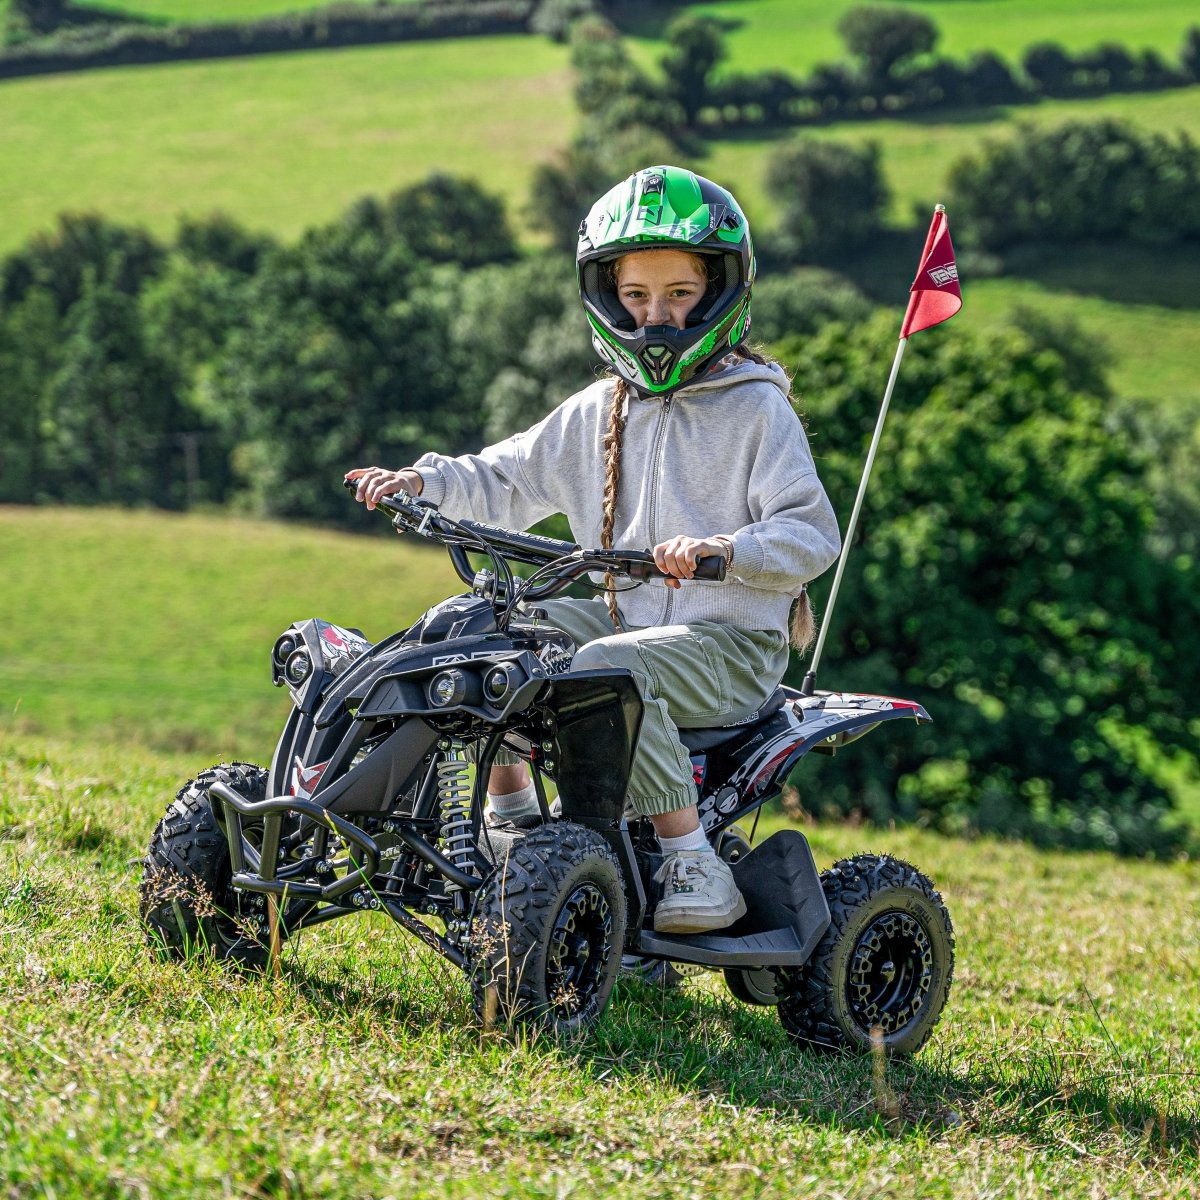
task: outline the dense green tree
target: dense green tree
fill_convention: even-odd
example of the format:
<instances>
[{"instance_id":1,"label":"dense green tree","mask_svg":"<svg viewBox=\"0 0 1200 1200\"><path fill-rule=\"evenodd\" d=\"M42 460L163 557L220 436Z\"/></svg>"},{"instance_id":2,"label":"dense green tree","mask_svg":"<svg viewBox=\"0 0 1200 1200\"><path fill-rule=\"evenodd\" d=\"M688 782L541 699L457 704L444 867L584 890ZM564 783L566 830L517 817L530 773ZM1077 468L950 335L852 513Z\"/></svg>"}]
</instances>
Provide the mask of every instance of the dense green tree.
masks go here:
<instances>
[{"instance_id":1,"label":"dense green tree","mask_svg":"<svg viewBox=\"0 0 1200 1200\"><path fill-rule=\"evenodd\" d=\"M107 284L125 295L136 295L145 283L161 272L167 251L142 228L121 225L94 214L66 214L60 215L55 229L35 235L27 245L0 263L0 304L17 304L31 287L45 288L54 296L59 314L64 316L83 295L85 277L90 275L97 285Z\"/></svg>"},{"instance_id":2,"label":"dense green tree","mask_svg":"<svg viewBox=\"0 0 1200 1200\"><path fill-rule=\"evenodd\" d=\"M963 328L924 335L905 362L827 644L819 686L906 696L924 703L937 722L928 728L892 730L869 752L848 754L808 775L808 808L863 812L880 820L921 817L944 828L976 827L1061 841L1141 851L1166 848L1171 836L1160 823L1168 804L1154 763L1168 753L1197 754L1196 730L1187 723L1191 682L1200 666L1200 614L1185 560L1155 552L1153 494L1146 457L1114 428L1111 400L1072 387L1072 372L1057 351L1022 331L977 339ZM804 397L820 470L839 510L848 511L878 407L886 356L895 339L893 317L882 317L863 328L829 325L801 346L794 391ZM815 587L819 609L829 582Z\"/></svg>"},{"instance_id":3,"label":"dense green tree","mask_svg":"<svg viewBox=\"0 0 1200 1200\"><path fill-rule=\"evenodd\" d=\"M1058 44L1050 42L1040 42L1032 45L1026 50L1022 60L1023 70L1039 90L1050 95L1060 95L1072 90L1075 67L1074 62Z\"/></svg>"},{"instance_id":4,"label":"dense green tree","mask_svg":"<svg viewBox=\"0 0 1200 1200\"><path fill-rule=\"evenodd\" d=\"M245 322L226 342L214 372L212 397L228 428L238 436L235 464L258 508L270 514L347 523L355 518L340 486L341 474L353 466L408 463L426 449L460 450L479 441L478 397L461 395L448 327L457 304L458 269L451 264L431 269L428 261L377 229L341 222L307 234L299 244L268 256L248 292Z\"/></svg>"},{"instance_id":5,"label":"dense green tree","mask_svg":"<svg viewBox=\"0 0 1200 1200\"><path fill-rule=\"evenodd\" d=\"M502 199L487 192L472 180L436 173L424 180L394 193L381 205L383 228L388 237L406 242L413 254L431 263L451 262L469 268L493 262L511 261L516 255L517 247Z\"/></svg>"},{"instance_id":6,"label":"dense green tree","mask_svg":"<svg viewBox=\"0 0 1200 1200\"><path fill-rule=\"evenodd\" d=\"M198 264L209 264L243 275L252 275L257 271L263 256L277 244L269 235L249 231L228 215L218 212L200 218L185 216L180 220L174 247L185 259Z\"/></svg>"},{"instance_id":7,"label":"dense green tree","mask_svg":"<svg viewBox=\"0 0 1200 1200\"><path fill-rule=\"evenodd\" d=\"M34 33L50 33L65 21L71 4L69 0L9 0L9 18L23 21Z\"/></svg>"},{"instance_id":8,"label":"dense green tree","mask_svg":"<svg viewBox=\"0 0 1200 1200\"><path fill-rule=\"evenodd\" d=\"M767 179L772 193L779 198L778 249L791 259L808 263L836 263L848 253L859 248L879 233L890 197L880 163L880 149L874 142L857 147L842 143L799 138L777 151L768 164Z\"/></svg>"},{"instance_id":9,"label":"dense green tree","mask_svg":"<svg viewBox=\"0 0 1200 1200\"><path fill-rule=\"evenodd\" d=\"M871 6L851 7L838 21L837 29L851 54L860 60L865 80L874 93L886 91L898 67L919 55L930 53L935 47L939 32L934 23L922 14L905 9Z\"/></svg>"},{"instance_id":10,"label":"dense green tree","mask_svg":"<svg viewBox=\"0 0 1200 1200\"><path fill-rule=\"evenodd\" d=\"M1200 80L1200 26L1193 26L1186 32L1181 53L1181 68L1188 77L1193 80Z\"/></svg>"},{"instance_id":11,"label":"dense green tree","mask_svg":"<svg viewBox=\"0 0 1200 1200\"><path fill-rule=\"evenodd\" d=\"M694 126L700 109L709 101L710 78L715 68L727 56L721 26L713 19L685 13L676 18L667 26L666 37L668 48L660 61L667 83L667 93L683 110L687 125Z\"/></svg>"},{"instance_id":12,"label":"dense green tree","mask_svg":"<svg viewBox=\"0 0 1200 1200\"><path fill-rule=\"evenodd\" d=\"M31 503L53 495L52 482L46 476L45 442L50 408L49 388L61 358L65 334L54 296L47 289L35 286L27 290L19 302L0 310L0 498L3 503Z\"/></svg>"},{"instance_id":13,"label":"dense green tree","mask_svg":"<svg viewBox=\"0 0 1200 1200\"><path fill-rule=\"evenodd\" d=\"M597 14L594 0L541 0L530 22L531 31L549 37L558 42L566 42L569 38L571 27L577 20Z\"/></svg>"},{"instance_id":14,"label":"dense green tree","mask_svg":"<svg viewBox=\"0 0 1200 1200\"><path fill-rule=\"evenodd\" d=\"M974 241L991 250L1001 250L1021 240L1040 239L1130 238L1161 243L1200 236L1200 147L1184 132L1176 138L1143 132L1126 123L1106 120L1089 123L1073 121L1051 129L1023 125L1007 142L990 141L952 166L949 176L952 201L965 242Z\"/></svg>"},{"instance_id":15,"label":"dense green tree","mask_svg":"<svg viewBox=\"0 0 1200 1200\"><path fill-rule=\"evenodd\" d=\"M827 270L816 268L802 268L787 272L771 272L755 283L752 312L752 340L764 342L781 351L785 363L794 361L800 347L794 340L810 337L823 325L832 321L854 323L865 320L872 314L873 307L857 288L842 276Z\"/></svg>"},{"instance_id":16,"label":"dense green tree","mask_svg":"<svg viewBox=\"0 0 1200 1200\"><path fill-rule=\"evenodd\" d=\"M147 500L167 506L175 499L170 459L176 425L174 382L169 366L146 348L137 301L109 281L98 281L88 272L79 301L71 310L58 368L49 386L49 402L43 418L45 473L57 496L72 503L139 503Z\"/></svg>"}]
</instances>

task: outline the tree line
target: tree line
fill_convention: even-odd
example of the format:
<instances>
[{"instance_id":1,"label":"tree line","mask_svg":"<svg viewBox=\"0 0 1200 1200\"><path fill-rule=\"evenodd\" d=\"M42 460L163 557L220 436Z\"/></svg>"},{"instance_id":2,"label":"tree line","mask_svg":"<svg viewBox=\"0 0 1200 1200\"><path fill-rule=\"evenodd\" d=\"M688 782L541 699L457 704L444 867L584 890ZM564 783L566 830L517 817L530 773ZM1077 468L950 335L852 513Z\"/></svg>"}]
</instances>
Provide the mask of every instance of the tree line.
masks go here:
<instances>
[{"instance_id":1,"label":"tree line","mask_svg":"<svg viewBox=\"0 0 1200 1200\"><path fill-rule=\"evenodd\" d=\"M942 107L976 107L1025 103L1045 97L1084 96L1195 85L1200 79L1200 25L1185 32L1178 62L1169 63L1155 50L1132 51L1112 42L1073 55L1055 43L1041 42L1030 46L1016 70L991 51L981 51L961 63L935 54L940 31L928 16L910 9L865 5L846 10L836 26L846 48L848 61L820 64L800 79L778 69L755 73L730 73L719 70L727 57L723 24L716 18L683 12L666 29L667 50L659 59L663 82L652 78L625 53L618 27L598 12L562 25L575 39L574 65L582 80L579 101L585 115L599 111L629 112L638 104L654 108L654 126L678 133L802 124L893 115Z\"/></svg>"}]
</instances>

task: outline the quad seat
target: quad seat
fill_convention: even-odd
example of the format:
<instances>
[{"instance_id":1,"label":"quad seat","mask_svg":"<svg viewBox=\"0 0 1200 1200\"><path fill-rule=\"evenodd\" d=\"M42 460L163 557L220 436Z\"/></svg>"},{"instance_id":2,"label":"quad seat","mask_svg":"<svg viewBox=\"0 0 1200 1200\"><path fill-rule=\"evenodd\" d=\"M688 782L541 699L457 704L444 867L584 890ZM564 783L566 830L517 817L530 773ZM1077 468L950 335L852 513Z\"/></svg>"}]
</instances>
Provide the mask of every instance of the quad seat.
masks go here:
<instances>
[{"instance_id":1,"label":"quad seat","mask_svg":"<svg viewBox=\"0 0 1200 1200\"><path fill-rule=\"evenodd\" d=\"M772 718L795 694L790 695L784 687L780 686L770 695L757 712L735 724L716 727L679 729L680 741L690 753L707 752L744 735Z\"/></svg>"}]
</instances>

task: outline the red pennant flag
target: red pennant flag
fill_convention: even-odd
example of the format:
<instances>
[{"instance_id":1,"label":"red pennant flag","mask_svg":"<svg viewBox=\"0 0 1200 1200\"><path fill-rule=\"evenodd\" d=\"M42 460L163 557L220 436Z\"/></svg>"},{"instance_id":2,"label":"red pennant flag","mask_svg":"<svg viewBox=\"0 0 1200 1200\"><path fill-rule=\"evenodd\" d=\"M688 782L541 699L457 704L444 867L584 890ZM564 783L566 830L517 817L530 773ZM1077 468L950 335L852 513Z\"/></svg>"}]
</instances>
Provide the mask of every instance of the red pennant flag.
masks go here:
<instances>
[{"instance_id":1,"label":"red pennant flag","mask_svg":"<svg viewBox=\"0 0 1200 1200\"><path fill-rule=\"evenodd\" d=\"M944 206L938 205L935 210L922 255L921 264L910 290L910 298L900 334L901 339L942 322L956 314L962 306L962 298L954 252L950 237Z\"/></svg>"}]
</instances>

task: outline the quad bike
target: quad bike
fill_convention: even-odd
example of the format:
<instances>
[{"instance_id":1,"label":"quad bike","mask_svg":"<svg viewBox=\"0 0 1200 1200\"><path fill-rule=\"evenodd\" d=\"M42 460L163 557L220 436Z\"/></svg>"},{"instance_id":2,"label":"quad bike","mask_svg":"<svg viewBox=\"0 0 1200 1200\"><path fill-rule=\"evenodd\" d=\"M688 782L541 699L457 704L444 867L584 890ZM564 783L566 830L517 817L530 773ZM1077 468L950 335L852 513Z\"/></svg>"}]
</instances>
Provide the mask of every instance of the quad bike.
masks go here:
<instances>
[{"instance_id":1,"label":"quad bike","mask_svg":"<svg viewBox=\"0 0 1200 1200\"><path fill-rule=\"evenodd\" d=\"M874 696L778 689L754 717L732 726L680 731L693 765L703 827L733 871L749 910L730 928L694 936L653 932L661 852L649 821L625 810L625 794L643 707L630 674L619 670L568 671L574 647L536 605L597 571L641 582L659 573L647 551L588 550L567 542L446 517L422 500L398 495L380 502L397 529L443 544L470 592L437 603L412 626L373 645L357 631L312 618L293 624L274 642L272 681L288 688L294 702L268 770L239 762L205 770L179 792L152 836L139 907L151 939L179 958L201 950L249 967L264 967L279 938L358 911L380 912L468 973L480 1019L537 1023L562 1032L588 1028L601 1015L624 960L648 971L720 970L737 1000L776 1007L784 1028L799 1044L822 1050L864 1049L877 1040L892 1054L912 1054L931 1036L952 982L954 936L948 914L932 884L910 864L886 856L857 854L819 874L803 834L783 829L753 848L736 823L775 796L805 753L833 753L888 720L930 718L916 702ZM531 770L544 820L528 831L484 819L486 780L501 747L521 757ZM697 577L722 578L724 561L701 559ZM467 552L488 556L490 567L476 570ZM513 573L512 562L534 567L525 579ZM558 788L553 808L547 803L546 779Z\"/></svg>"}]
</instances>

